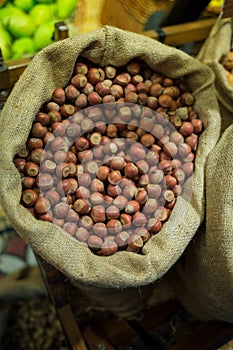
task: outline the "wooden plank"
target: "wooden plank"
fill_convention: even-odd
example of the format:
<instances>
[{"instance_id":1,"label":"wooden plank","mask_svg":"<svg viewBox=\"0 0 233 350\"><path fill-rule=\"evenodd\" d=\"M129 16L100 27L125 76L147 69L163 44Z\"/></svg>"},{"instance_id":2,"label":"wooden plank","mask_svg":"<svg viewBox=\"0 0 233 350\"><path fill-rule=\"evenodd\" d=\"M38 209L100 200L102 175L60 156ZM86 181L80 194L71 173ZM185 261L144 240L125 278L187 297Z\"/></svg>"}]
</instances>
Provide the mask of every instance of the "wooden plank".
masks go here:
<instances>
[{"instance_id":1,"label":"wooden plank","mask_svg":"<svg viewBox=\"0 0 233 350\"><path fill-rule=\"evenodd\" d=\"M225 322L217 321L208 321L204 322L201 322L195 330L188 336L181 340L176 344L168 350L182 350L186 349L191 350L215 350L233 338L233 324Z\"/></svg>"},{"instance_id":2,"label":"wooden plank","mask_svg":"<svg viewBox=\"0 0 233 350\"><path fill-rule=\"evenodd\" d=\"M88 350L85 343L84 339L82 335L79 327L75 320L71 309L69 305L68 304L56 309L63 328L67 337L68 340L71 346L72 350Z\"/></svg>"},{"instance_id":3,"label":"wooden plank","mask_svg":"<svg viewBox=\"0 0 233 350\"><path fill-rule=\"evenodd\" d=\"M177 46L185 44L190 42L194 42L201 41L207 38L217 18L207 18L209 19L204 19L182 24L169 26L161 28L162 32L165 34L165 38L164 43L171 46ZM144 31L140 33L156 40L159 40L159 33L150 29L149 31Z\"/></svg>"},{"instance_id":4,"label":"wooden plank","mask_svg":"<svg viewBox=\"0 0 233 350\"><path fill-rule=\"evenodd\" d=\"M106 336L98 326L95 322L91 322L87 325L83 326L81 326L81 331L84 338L88 347L88 350L113 350L117 350L116 349L107 338ZM77 349L80 350L82 349Z\"/></svg>"},{"instance_id":5,"label":"wooden plank","mask_svg":"<svg viewBox=\"0 0 233 350\"><path fill-rule=\"evenodd\" d=\"M112 343L118 350L122 350L125 349L140 340L138 335L136 333L129 325L125 320L119 319L113 316L108 317L98 321L99 326L101 329Z\"/></svg>"},{"instance_id":6,"label":"wooden plank","mask_svg":"<svg viewBox=\"0 0 233 350\"><path fill-rule=\"evenodd\" d=\"M169 320L174 314L180 310L181 306L176 300L170 300L165 303L152 307L149 309L145 311L144 316L139 322L144 329L148 331L150 331L157 327L163 323Z\"/></svg>"}]
</instances>

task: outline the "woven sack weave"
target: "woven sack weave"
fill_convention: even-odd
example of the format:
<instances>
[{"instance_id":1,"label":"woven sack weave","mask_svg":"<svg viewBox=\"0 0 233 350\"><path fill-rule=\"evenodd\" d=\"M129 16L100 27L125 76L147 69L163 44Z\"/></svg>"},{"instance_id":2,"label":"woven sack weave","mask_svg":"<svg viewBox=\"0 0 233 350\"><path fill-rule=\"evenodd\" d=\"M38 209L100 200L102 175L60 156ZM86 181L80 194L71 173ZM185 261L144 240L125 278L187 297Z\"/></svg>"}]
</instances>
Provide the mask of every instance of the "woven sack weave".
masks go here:
<instances>
[{"instance_id":1,"label":"woven sack weave","mask_svg":"<svg viewBox=\"0 0 233 350\"><path fill-rule=\"evenodd\" d=\"M172 278L172 284L180 300L191 313L203 320L214 319L233 322L233 222L232 218L233 208L233 145L232 141L233 135L233 124L226 129L217 145L208 157L206 168L206 223L202 225L200 231L190 244L181 260L175 267L171 274Z\"/></svg>"},{"instance_id":2,"label":"woven sack weave","mask_svg":"<svg viewBox=\"0 0 233 350\"><path fill-rule=\"evenodd\" d=\"M232 123L233 119L233 86L230 85L227 79L226 70L223 66L223 62L227 55L232 49L232 19L228 18L222 20L220 16L216 21L209 35L198 54L197 59L211 68L215 75L215 83L217 98L219 103L221 115L221 131L224 131L226 127Z\"/></svg>"},{"instance_id":3,"label":"woven sack weave","mask_svg":"<svg viewBox=\"0 0 233 350\"><path fill-rule=\"evenodd\" d=\"M44 49L36 55L15 86L2 112L0 123L0 146L1 150L0 159L1 163L0 172L0 197L1 203L12 224L27 243L41 256L71 279L81 285L84 284L98 288L132 288L146 286L161 278L179 258L196 232L204 216L204 172L207 156L217 142L220 131L220 118L217 101L214 92L213 75L209 68L181 51L140 35L111 27L106 26L101 29L58 42ZM203 122L205 130L200 137L196 158L196 162L191 199L187 200L180 195L167 223L163 225L161 232L150 239L142 249L142 254L120 251L108 257L97 256L88 249L68 235L61 229L50 223L37 220L20 204L21 188L20 176L13 163L14 156L21 146L25 144L35 115L43 103L51 98L52 91L59 86L65 86L70 79L76 59L81 55L100 65L111 64L117 66L122 66L135 57L142 59L154 70L172 78L184 77L196 100L194 107Z\"/></svg>"}]
</instances>

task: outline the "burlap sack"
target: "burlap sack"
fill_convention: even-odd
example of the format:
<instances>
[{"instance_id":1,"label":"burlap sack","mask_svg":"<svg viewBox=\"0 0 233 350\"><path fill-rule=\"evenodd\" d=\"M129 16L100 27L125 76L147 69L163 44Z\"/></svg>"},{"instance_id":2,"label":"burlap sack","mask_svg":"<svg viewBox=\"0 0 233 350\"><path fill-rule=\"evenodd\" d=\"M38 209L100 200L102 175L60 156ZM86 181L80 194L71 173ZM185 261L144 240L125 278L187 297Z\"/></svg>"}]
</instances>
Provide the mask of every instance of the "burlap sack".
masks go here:
<instances>
[{"instance_id":1,"label":"burlap sack","mask_svg":"<svg viewBox=\"0 0 233 350\"><path fill-rule=\"evenodd\" d=\"M23 239L31 245L34 251L70 278L80 284L90 285L97 288L121 288L146 286L162 277L179 258L196 232L204 216L204 172L207 156L217 142L220 131L220 117L214 91L213 75L210 69L186 54L180 51L143 36L107 26L101 29L91 32L53 44L36 55L14 88L2 112L0 126L0 147L1 151L0 184L0 196L2 205L10 220ZM195 108L203 121L205 130L201 136L197 152L192 194L190 201L181 196L178 200L173 210L172 215L159 234L150 239L143 248L142 254L138 254L122 251L107 257L96 256L88 249L51 223L36 220L20 203L21 189L20 176L13 163L13 158L19 148L26 142L35 114L43 103L50 98L55 87L66 85L72 73L75 61L79 55L85 56L94 62L102 65L111 64L118 66L122 66L135 56L144 60L151 68L172 78L185 77L187 83L193 92L196 99Z\"/></svg>"},{"instance_id":2,"label":"burlap sack","mask_svg":"<svg viewBox=\"0 0 233 350\"><path fill-rule=\"evenodd\" d=\"M172 272L172 284L176 290L176 292L181 301L189 311L202 320L215 319L233 322L233 222L232 218L233 208L233 146L232 142L233 132L233 125L226 129L217 145L208 157L206 168L206 223L201 227L200 231L187 249L181 261L179 261Z\"/></svg>"},{"instance_id":3,"label":"burlap sack","mask_svg":"<svg viewBox=\"0 0 233 350\"><path fill-rule=\"evenodd\" d=\"M232 45L232 19L228 18L226 19L222 19L219 17L216 22L211 31L209 36L203 45L196 58L212 69L215 75L215 82L216 92L220 108L222 123L221 131L224 131L226 127L232 123L233 119L233 86L230 86L227 79L226 72L225 68L223 66L223 62L227 54L231 51Z\"/></svg>"}]
</instances>

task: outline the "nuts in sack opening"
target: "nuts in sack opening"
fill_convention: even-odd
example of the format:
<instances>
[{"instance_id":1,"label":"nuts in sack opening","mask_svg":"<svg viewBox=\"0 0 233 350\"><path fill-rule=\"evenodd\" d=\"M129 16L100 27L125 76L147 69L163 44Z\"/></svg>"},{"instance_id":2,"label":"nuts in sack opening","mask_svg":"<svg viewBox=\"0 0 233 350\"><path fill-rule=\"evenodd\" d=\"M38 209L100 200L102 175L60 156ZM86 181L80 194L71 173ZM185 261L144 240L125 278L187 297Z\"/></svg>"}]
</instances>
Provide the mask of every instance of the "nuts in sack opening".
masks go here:
<instances>
[{"instance_id":1,"label":"nuts in sack opening","mask_svg":"<svg viewBox=\"0 0 233 350\"><path fill-rule=\"evenodd\" d=\"M136 34L109 27L57 43L45 49L35 57L15 87L3 111L1 120L2 134L1 142L10 138L12 142L7 152L3 151L1 156L3 163L0 191L2 204L13 224L21 235L33 248L40 255L72 279L103 287L125 288L146 285L160 278L178 259L197 230L204 216L204 168L207 155L217 141L219 134L219 114L213 88L213 77L209 69L182 52ZM172 213L158 235L151 237L142 248L140 235L138 239L141 255L121 250L105 258L92 253L85 245L52 223L36 219L20 204L22 192L21 179L13 161L14 157L26 143L33 127L35 127L34 119L41 107L47 105L56 88L60 87L64 88L68 85L78 57L82 57L101 67L109 66L122 67L126 65L133 59L143 61L152 70L173 80L183 78L195 99L194 108L204 125L205 129L200 138L195 160L195 171L192 177L193 183L191 197L179 196L176 201ZM112 219L112 215L119 215L119 207L127 206L122 198L113 205L117 208L110 212L111 220L117 220L119 225L109 227L114 231L120 227L121 221L116 218ZM170 141L169 131L169 148L162 145L162 154L174 153L175 143ZM82 197L75 200L81 199L76 206L76 218L87 205ZM125 160L123 172L129 174L133 171L139 172L139 168L133 163L126 167ZM117 186L116 178L122 170L114 169L108 185ZM97 169L98 162L88 159L88 170L94 173ZM87 99L80 93L77 97L76 107L81 108ZM64 176L71 171L63 166L56 168L60 176ZM97 183L93 185L95 194L91 199L96 203L102 200L102 196L96 194ZM37 166L27 166L27 176L38 171ZM133 130L126 130L131 132L129 139L134 141L139 135ZM86 114L82 122L87 131L90 127ZM95 134L89 142L98 144L100 136ZM50 187L48 178L41 182L45 188ZM135 208L132 204L127 210L132 211L126 215L135 214ZM109 135L117 131L107 125ZM62 113L66 119L69 115L69 108ZM82 223L90 226L90 217ZM92 95L91 104L97 96L95 91ZM48 172L50 162L46 162L44 166ZM119 167L119 159L114 159L115 166ZM169 192L170 198L172 204L174 192ZM83 175L84 186L89 180ZM65 203L61 209L62 216L66 207ZM90 149L86 149L84 153L90 156ZM83 76L76 84L82 84ZM62 125L70 126L70 120ZM105 142L106 149L111 148L109 144ZM148 145L149 140L147 136L144 142ZM116 94L121 85L117 84ZM139 147L135 155L144 147ZM73 134L75 128L69 128ZM170 107L161 105L166 110ZM57 144L53 150L58 151ZM140 91L137 96L145 93ZM193 124L189 121L187 127ZM56 132L62 132L59 127ZM97 216L103 212L97 211ZM140 220L145 220L141 214ZM140 134L140 141L144 138ZM100 178L98 184L102 186ZM165 95L166 101L170 99ZM172 176L171 182L176 178ZM52 201L47 201L49 206ZM98 133L104 137L98 129Z\"/></svg>"},{"instance_id":2,"label":"nuts in sack opening","mask_svg":"<svg viewBox=\"0 0 233 350\"><path fill-rule=\"evenodd\" d=\"M167 221L178 198L189 178L187 189L191 195L192 185L190 177L193 173L195 155L199 136L202 131L202 122L193 108L194 97L182 79L174 80L153 71L144 63L133 59L124 67L105 66L101 67L80 57L76 62L74 71L68 85L54 90L50 101L45 103L35 117L27 142L14 157L14 162L22 178L22 190L21 202L36 218L53 223L87 246L97 255L110 255L120 250L139 252L150 237L159 232Z\"/></svg>"}]
</instances>

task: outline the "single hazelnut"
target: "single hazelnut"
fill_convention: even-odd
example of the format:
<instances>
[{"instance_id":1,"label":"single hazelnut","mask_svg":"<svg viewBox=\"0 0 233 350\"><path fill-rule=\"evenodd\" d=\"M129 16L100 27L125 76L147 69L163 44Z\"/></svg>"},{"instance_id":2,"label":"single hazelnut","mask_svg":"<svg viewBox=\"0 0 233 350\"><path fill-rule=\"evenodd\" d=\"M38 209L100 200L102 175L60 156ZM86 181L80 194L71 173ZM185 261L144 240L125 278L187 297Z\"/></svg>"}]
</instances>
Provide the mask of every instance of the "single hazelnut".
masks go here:
<instances>
[{"instance_id":1,"label":"single hazelnut","mask_svg":"<svg viewBox=\"0 0 233 350\"><path fill-rule=\"evenodd\" d=\"M86 229L82 227L78 227L78 228L74 236L75 236L76 239L81 242L86 242L89 236L89 233L87 229L86 231Z\"/></svg>"},{"instance_id":2,"label":"single hazelnut","mask_svg":"<svg viewBox=\"0 0 233 350\"><path fill-rule=\"evenodd\" d=\"M104 183L100 180L96 178L92 180L90 184L90 191L93 192L98 192L103 193L104 191Z\"/></svg>"},{"instance_id":3,"label":"single hazelnut","mask_svg":"<svg viewBox=\"0 0 233 350\"><path fill-rule=\"evenodd\" d=\"M128 214L133 214L139 211L140 210L140 206L138 202L136 200L132 200L128 202L125 208L125 212Z\"/></svg>"},{"instance_id":4,"label":"single hazelnut","mask_svg":"<svg viewBox=\"0 0 233 350\"><path fill-rule=\"evenodd\" d=\"M57 88L53 91L52 96L52 100L56 103L60 105L62 105L65 101L66 97L64 89L60 88Z\"/></svg>"},{"instance_id":5,"label":"single hazelnut","mask_svg":"<svg viewBox=\"0 0 233 350\"><path fill-rule=\"evenodd\" d=\"M105 213L105 209L103 205L96 205L98 206L94 206L91 211L91 216L93 220L95 223L100 222L105 222L106 218Z\"/></svg>"},{"instance_id":6,"label":"single hazelnut","mask_svg":"<svg viewBox=\"0 0 233 350\"><path fill-rule=\"evenodd\" d=\"M157 233L161 230L162 226L162 222L159 220L155 218L150 218L147 223L147 228L149 232L153 234Z\"/></svg>"},{"instance_id":7,"label":"single hazelnut","mask_svg":"<svg viewBox=\"0 0 233 350\"><path fill-rule=\"evenodd\" d=\"M72 236L74 236L76 234L77 230L77 224L73 222L65 222L62 228L63 228L64 232L65 231Z\"/></svg>"},{"instance_id":8,"label":"single hazelnut","mask_svg":"<svg viewBox=\"0 0 233 350\"><path fill-rule=\"evenodd\" d=\"M26 207L30 207L34 206L34 205L36 202L38 198L38 196L37 192L31 189L27 189L22 192L22 202Z\"/></svg>"},{"instance_id":9,"label":"single hazelnut","mask_svg":"<svg viewBox=\"0 0 233 350\"><path fill-rule=\"evenodd\" d=\"M118 251L118 246L116 242L114 241L105 241L101 246L101 254L104 256L108 256L113 254Z\"/></svg>"},{"instance_id":10,"label":"single hazelnut","mask_svg":"<svg viewBox=\"0 0 233 350\"><path fill-rule=\"evenodd\" d=\"M133 218L132 223L138 227L139 225L140 227L145 225L147 221L147 220L146 216L143 213L137 212L133 215Z\"/></svg>"},{"instance_id":11,"label":"single hazelnut","mask_svg":"<svg viewBox=\"0 0 233 350\"><path fill-rule=\"evenodd\" d=\"M39 172L39 168L38 164L37 164L33 162L26 162L24 168L24 170L25 174L32 177L36 177L37 176Z\"/></svg>"},{"instance_id":12,"label":"single hazelnut","mask_svg":"<svg viewBox=\"0 0 233 350\"><path fill-rule=\"evenodd\" d=\"M101 222L98 222L94 224L93 227L93 231L94 233L102 238L106 237L107 233L107 229L105 224Z\"/></svg>"},{"instance_id":13,"label":"single hazelnut","mask_svg":"<svg viewBox=\"0 0 233 350\"><path fill-rule=\"evenodd\" d=\"M74 75L71 80L71 84L75 86L78 89L83 88L87 83L87 77L83 74L77 73L79 74Z\"/></svg>"},{"instance_id":14,"label":"single hazelnut","mask_svg":"<svg viewBox=\"0 0 233 350\"><path fill-rule=\"evenodd\" d=\"M109 167L105 166L102 166L98 168L96 174L99 180L104 181L106 180L108 176L110 171Z\"/></svg>"},{"instance_id":15,"label":"single hazelnut","mask_svg":"<svg viewBox=\"0 0 233 350\"><path fill-rule=\"evenodd\" d=\"M112 219L116 219L119 218L120 214L120 211L118 207L114 205L110 205L106 210L106 216L108 220Z\"/></svg>"},{"instance_id":16,"label":"single hazelnut","mask_svg":"<svg viewBox=\"0 0 233 350\"><path fill-rule=\"evenodd\" d=\"M115 241L117 245L120 248L118 249L122 249L125 248L128 244L129 233L126 231L122 231L118 233L117 233L115 237Z\"/></svg>"},{"instance_id":17,"label":"single hazelnut","mask_svg":"<svg viewBox=\"0 0 233 350\"><path fill-rule=\"evenodd\" d=\"M80 218L79 223L80 225L86 229L89 230L93 227L93 221L91 217L87 215L84 215Z\"/></svg>"},{"instance_id":18,"label":"single hazelnut","mask_svg":"<svg viewBox=\"0 0 233 350\"><path fill-rule=\"evenodd\" d=\"M91 210L91 208L88 201L85 199L80 199L82 198L78 199L73 203L73 209L79 214L88 214Z\"/></svg>"},{"instance_id":19,"label":"single hazelnut","mask_svg":"<svg viewBox=\"0 0 233 350\"><path fill-rule=\"evenodd\" d=\"M122 178L121 174L119 170L114 170L110 172L108 176L108 180L110 184L115 185L119 184Z\"/></svg>"},{"instance_id":20,"label":"single hazelnut","mask_svg":"<svg viewBox=\"0 0 233 350\"><path fill-rule=\"evenodd\" d=\"M122 231L122 225L120 221L116 219L112 219L108 221L106 225L107 229L107 231L111 234L116 234Z\"/></svg>"},{"instance_id":21,"label":"single hazelnut","mask_svg":"<svg viewBox=\"0 0 233 350\"><path fill-rule=\"evenodd\" d=\"M47 191L52 189L54 185L54 179L52 175L48 173L39 173L36 180L36 183L38 187L42 192Z\"/></svg>"},{"instance_id":22,"label":"single hazelnut","mask_svg":"<svg viewBox=\"0 0 233 350\"><path fill-rule=\"evenodd\" d=\"M119 185L115 185L109 184L107 188L107 191L108 195L114 198L121 194L122 191Z\"/></svg>"},{"instance_id":23,"label":"single hazelnut","mask_svg":"<svg viewBox=\"0 0 233 350\"><path fill-rule=\"evenodd\" d=\"M129 251L133 252L137 252L142 248L144 243L143 244L143 240L141 236L137 234L132 234L128 239L128 246L126 250Z\"/></svg>"},{"instance_id":24,"label":"single hazelnut","mask_svg":"<svg viewBox=\"0 0 233 350\"><path fill-rule=\"evenodd\" d=\"M122 213L120 216L120 221L124 229L126 229L130 228L132 221L132 216L130 214Z\"/></svg>"},{"instance_id":25,"label":"single hazelnut","mask_svg":"<svg viewBox=\"0 0 233 350\"><path fill-rule=\"evenodd\" d=\"M103 241L99 236L91 234L88 238L87 241L87 243L90 249L95 250L96 250L100 249L103 243Z\"/></svg>"},{"instance_id":26,"label":"single hazelnut","mask_svg":"<svg viewBox=\"0 0 233 350\"><path fill-rule=\"evenodd\" d=\"M98 192L93 192L95 193L92 193L90 197L90 201L92 205L99 205L103 203L104 201L104 197L102 193Z\"/></svg>"},{"instance_id":27,"label":"single hazelnut","mask_svg":"<svg viewBox=\"0 0 233 350\"><path fill-rule=\"evenodd\" d=\"M128 199L125 197L121 195L118 195L118 196L114 198L113 203L113 205L117 207L119 210L123 210L127 204L128 203Z\"/></svg>"},{"instance_id":28,"label":"single hazelnut","mask_svg":"<svg viewBox=\"0 0 233 350\"><path fill-rule=\"evenodd\" d=\"M49 200L45 197L39 197L35 203L34 209L35 207L35 212L38 214L43 214L47 213L50 209L51 208L51 204Z\"/></svg>"}]
</instances>

